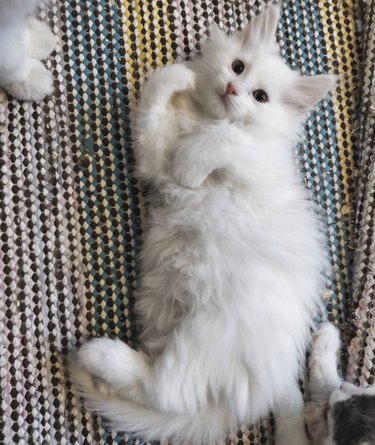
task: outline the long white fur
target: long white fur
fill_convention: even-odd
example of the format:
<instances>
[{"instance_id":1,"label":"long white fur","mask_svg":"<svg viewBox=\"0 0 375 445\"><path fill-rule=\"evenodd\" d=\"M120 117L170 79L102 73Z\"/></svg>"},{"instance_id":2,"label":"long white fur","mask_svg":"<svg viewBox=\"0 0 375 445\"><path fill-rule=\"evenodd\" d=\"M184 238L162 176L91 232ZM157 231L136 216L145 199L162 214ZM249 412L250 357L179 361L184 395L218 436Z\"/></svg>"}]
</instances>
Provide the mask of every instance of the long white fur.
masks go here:
<instances>
[{"instance_id":1,"label":"long white fur","mask_svg":"<svg viewBox=\"0 0 375 445\"><path fill-rule=\"evenodd\" d=\"M50 74L41 61L46 58L54 50L56 43L55 37L45 24L33 17L34 11L41 0L0 0L0 86L6 89L10 94L19 99L24 100L40 101L47 95L51 94L53 90L53 82Z\"/></svg>"},{"instance_id":2,"label":"long white fur","mask_svg":"<svg viewBox=\"0 0 375 445\"><path fill-rule=\"evenodd\" d=\"M218 438L218 432L230 431L230 419L226 417L226 410L219 407L203 414L194 414L190 415L158 412L131 401L122 399L117 395L103 381L99 384L93 380L92 376L81 367L77 366L79 359L73 354L70 361L70 370L73 380L81 394L88 402L91 409L100 413L110 420L110 427L118 431L135 432L141 432L144 440L153 440L156 436L162 441L168 438L179 443L194 444L204 443L209 444L215 444ZM127 419L124 425L124 418Z\"/></svg>"},{"instance_id":3,"label":"long white fur","mask_svg":"<svg viewBox=\"0 0 375 445\"><path fill-rule=\"evenodd\" d=\"M174 443L213 444L241 423L255 422L274 408L278 414L277 445L304 445L308 442L304 432L301 395L297 383L309 337L309 330L319 302L325 256L319 222L304 188L296 164L293 147L306 112L325 96L335 81L330 75L303 78L285 65L278 53L274 38L278 17L278 8L269 7L244 30L230 37L216 28L211 28L211 39L204 43L201 56L188 63L170 66L156 72L144 87L135 129L137 164L140 179L150 184L149 224L143 243L141 284L137 294L137 310L143 325L141 353L118 341L99 339L84 344L78 351L71 369L73 378L91 408L108 418L110 426L147 439L173 438ZM271 98L268 103L258 103L251 92L263 88ZM238 77L230 68L235 59L243 59L246 69ZM228 82L233 83L238 95L224 97ZM116 394L115 401L108 391Z\"/></svg>"}]
</instances>

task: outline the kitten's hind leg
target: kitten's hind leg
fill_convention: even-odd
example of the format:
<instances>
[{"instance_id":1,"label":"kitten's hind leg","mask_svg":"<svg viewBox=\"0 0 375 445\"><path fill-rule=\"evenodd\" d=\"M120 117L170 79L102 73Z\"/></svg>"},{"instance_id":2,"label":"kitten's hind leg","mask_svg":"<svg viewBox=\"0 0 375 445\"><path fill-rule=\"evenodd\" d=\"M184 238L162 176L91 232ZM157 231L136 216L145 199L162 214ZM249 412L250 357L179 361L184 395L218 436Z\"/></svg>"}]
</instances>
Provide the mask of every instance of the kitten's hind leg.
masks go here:
<instances>
[{"instance_id":1,"label":"kitten's hind leg","mask_svg":"<svg viewBox=\"0 0 375 445\"><path fill-rule=\"evenodd\" d=\"M311 353L309 361L310 379L310 384L311 400L317 402L324 402L328 401L329 396L333 390L341 386L342 379L338 376L337 365L337 352L340 346L339 331L330 323L323 323L313 337L313 341Z\"/></svg>"},{"instance_id":2,"label":"kitten's hind leg","mask_svg":"<svg viewBox=\"0 0 375 445\"><path fill-rule=\"evenodd\" d=\"M74 369L74 373L78 380L80 376L88 373L99 378L98 382L103 381L109 386L109 388L121 397L128 398L141 403L143 399L142 394L143 383L147 377L149 370L149 365L144 355L140 352L136 351L123 342L106 338L97 338L86 343L73 353L70 361ZM80 367L85 373L79 371ZM100 383L97 389L100 390Z\"/></svg>"},{"instance_id":3,"label":"kitten's hind leg","mask_svg":"<svg viewBox=\"0 0 375 445\"><path fill-rule=\"evenodd\" d=\"M57 42L55 35L51 31L46 24L37 19L33 17L28 17L26 23L26 53L29 57L34 58L41 60L45 59L52 53L56 46Z\"/></svg>"},{"instance_id":4,"label":"kitten's hind leg","mask_svg":"<svg viewBox=\"0 0 375 445\"><path fill-rule=\"evenodd\" d=\"M304 411L304 404L302 394L296 381L291 387L286 398L279 403L275 410L276 424L276 436L275 445L308 445L309 443L305 430Z\"/></svg>"}]
</instances>

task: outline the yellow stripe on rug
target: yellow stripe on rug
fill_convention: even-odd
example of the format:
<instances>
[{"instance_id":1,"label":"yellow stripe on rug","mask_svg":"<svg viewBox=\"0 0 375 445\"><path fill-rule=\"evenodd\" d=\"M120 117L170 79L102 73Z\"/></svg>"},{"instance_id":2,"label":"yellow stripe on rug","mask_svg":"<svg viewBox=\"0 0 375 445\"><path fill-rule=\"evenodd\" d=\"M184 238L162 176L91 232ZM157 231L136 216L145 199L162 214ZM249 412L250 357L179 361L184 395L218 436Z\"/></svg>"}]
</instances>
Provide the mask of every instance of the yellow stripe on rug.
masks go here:
<instances>
[{"instance_id":1,"label":"yellow stripe on rug","mask_svg":"<svg viewBox=\"0 0 375 445\"><path fill-rule=\"evenodd\" d=\"M356 66L358 65L358 51L356 39L356 24L353 9L353 0L342 1L338 0L320 1L321 20L324 32L328 57L328 64L331 72L339 75L338 88L332 99L337 121L336 127L339 152L339 159L342 175L342 180L344 195L344 203L341 209L341 215L349 215L352 211L351 205L353 198L353 173L355 168L353 150L354 132L352 114L356 108L355 89Z\"/></svg>"}]
</instances>

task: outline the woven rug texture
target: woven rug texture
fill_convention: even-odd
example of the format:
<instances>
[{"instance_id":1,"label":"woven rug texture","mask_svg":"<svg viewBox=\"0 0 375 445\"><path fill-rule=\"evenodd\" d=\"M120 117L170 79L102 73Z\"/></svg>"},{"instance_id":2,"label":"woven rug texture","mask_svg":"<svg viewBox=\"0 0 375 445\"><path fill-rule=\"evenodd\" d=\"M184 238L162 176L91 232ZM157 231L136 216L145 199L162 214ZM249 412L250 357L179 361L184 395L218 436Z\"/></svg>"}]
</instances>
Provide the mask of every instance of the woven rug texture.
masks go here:
<instances>
[{"instance_id":1,"label":"woven rug texture","mask_svg":"<svg viewBox=\"0 0 375 445\"><path fill-rule=\"evenodd\" d=\"M142 193L134 176L134 158L131 140L131 117L141 85L152 69L195 54L210 22L215 21L228 32L241 28L249 18L263 9L266 2L258 0L128 0L53 0L41 8L40 15L58 37L58 48L45 63L55 78L55 93L39 104L18 102L0 91L0 395L1 407L0 444L83 445L140 443L126 435L106 431L101 420L83 408L72 391L65 369L65 353L91 335L118 337L132 345L136 344L138 328L134 319L134 293L137 283L137 256L140 246L144 216ZM306 123L304 140L295 148L306 186L312 191L325 224L332 271L323 297L328 318L342 329L347 355L346 375L353 383L374 384L375 368L375 99L375 0L284 0L282 4L278 34L283 58L306 75L331 72L340 76L336 92L316 109ZM256 426L245 426L229 440L231 444L272 444L273 422L266 420Z\"/></svg>"}]
</instances>

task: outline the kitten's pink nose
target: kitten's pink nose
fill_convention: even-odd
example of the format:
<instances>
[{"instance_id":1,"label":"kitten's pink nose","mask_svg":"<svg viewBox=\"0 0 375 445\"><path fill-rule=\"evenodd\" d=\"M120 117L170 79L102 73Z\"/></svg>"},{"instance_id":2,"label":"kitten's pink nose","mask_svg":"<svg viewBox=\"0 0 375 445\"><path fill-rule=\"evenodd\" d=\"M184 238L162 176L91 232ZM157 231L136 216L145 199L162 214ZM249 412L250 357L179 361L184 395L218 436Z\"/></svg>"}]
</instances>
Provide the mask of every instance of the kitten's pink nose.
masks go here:
<instances>
[{"instance_id":1,"label":"kitten's pink nose","mask_svg":"<svg viewBox=\"0 0 375 445\"><path fill-rule=\"evenodd\" d=\"M235 87L230 83L228 83L225 93L225 95L233 95L237 96L238 94L238 93Z\"/></svg>"}]
</instances>

